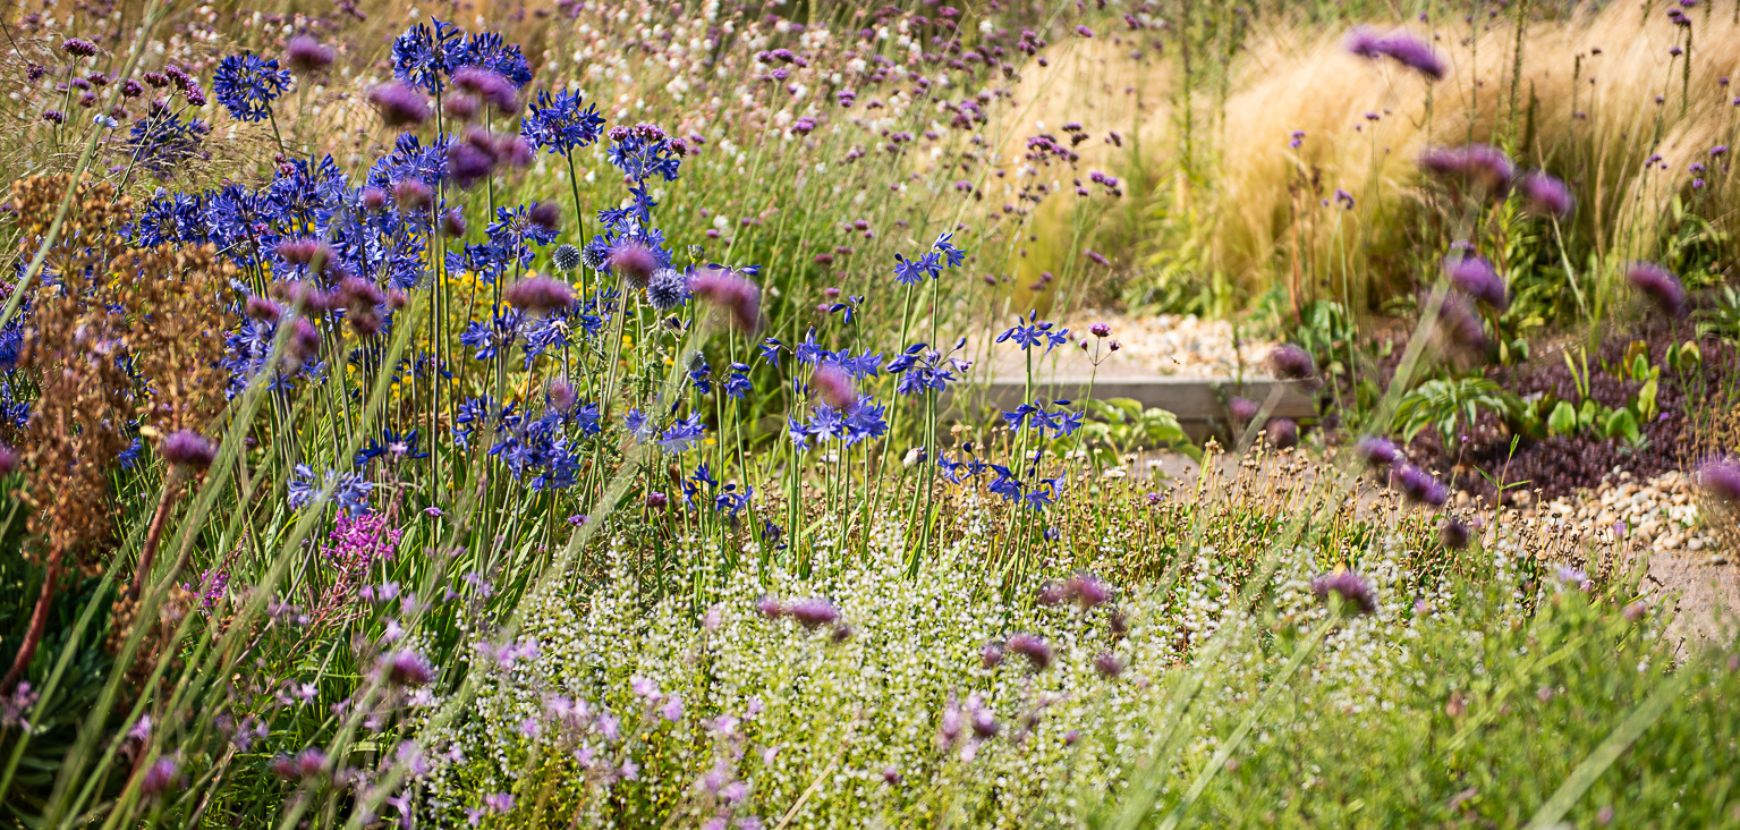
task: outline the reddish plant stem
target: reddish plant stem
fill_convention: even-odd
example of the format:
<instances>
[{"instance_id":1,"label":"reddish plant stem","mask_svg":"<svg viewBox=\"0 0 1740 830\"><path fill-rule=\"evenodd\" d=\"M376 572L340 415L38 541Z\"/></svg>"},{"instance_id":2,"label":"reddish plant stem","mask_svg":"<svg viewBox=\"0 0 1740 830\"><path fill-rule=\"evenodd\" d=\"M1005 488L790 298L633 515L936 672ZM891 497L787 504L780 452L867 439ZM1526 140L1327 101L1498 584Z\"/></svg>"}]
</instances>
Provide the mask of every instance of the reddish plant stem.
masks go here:
<instances>
[{"instance_id":1,"label":"reddish plant stem","mask_svg":"<svg viewBox=\"0 0 1740 830\"><path fill-rule=\"evenodd\" d=\"M165 483L142 546L134 578L127 594L128 598L135 599L139 596L149 575L162 535L169 514L179 487L179 480L171 472L171 479Z\"/></svg>"},{"instance_id":2,"label":"reddish plant stem","mask_svg":"<svg viewBox=\"0 0 1740 830\"><path fill-rule=\"evenodd\" d=\"M42 585L32 613L28 629L10 668L0 683L0 690L9 690L22 675L30 663L46 629L47 619L62 565L63 553L61 547L54 547L49 553Z\"/></svg>"}]
</instances>

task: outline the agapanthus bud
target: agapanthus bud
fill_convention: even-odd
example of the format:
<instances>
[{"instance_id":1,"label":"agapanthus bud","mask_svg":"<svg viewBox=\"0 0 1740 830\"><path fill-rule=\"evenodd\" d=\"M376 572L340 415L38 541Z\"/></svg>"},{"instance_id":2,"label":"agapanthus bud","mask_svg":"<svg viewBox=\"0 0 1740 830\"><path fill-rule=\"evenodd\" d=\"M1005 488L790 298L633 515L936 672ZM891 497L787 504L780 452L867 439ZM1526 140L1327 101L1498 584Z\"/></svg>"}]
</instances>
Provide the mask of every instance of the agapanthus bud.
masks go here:
<instances>
[{"instance_id":1,"label":"agapanthus bud","mask_svg":"<svg viewBox=\"0 0 1740 830\"><path fill-rule=\"evenodd\" d=\"M1276 377L1287 380L1302 380L1312 378L1317 371L1310 354L1295 344L1282 344L1271 351L1268 362Z\"/></svg>"},{"instance_id":2,"label":"agapanthus bud","mask_svg":"<svg viewBox=\"0 0 1740 830\"><path fill-rule=\"evenodd\" d=\"M708 269L691 280L690 288L693 295L727 311L729 320L734 328L746 332L756 331L760 326L760 290L756 285L732 270Z\"/></svg>"},{"instance_id":3,"label":"agapanthus bud","mask_svg":"<svg viewBox=\"0 0 1740 830\"><path fill-rule=\"evenodd\" d=\"M541 275L532 275L518 281L507 289L504 297L510 305L529 313L540 314L568 307L575 300L571 286L561 280Z\"/></svg>"},{"instance_id":4,"label":"agapanthus bud","mask_svg":"<svg viewBox=\"0 0 1740 830\"><path fill-rule=\"evenodd\" d=\"M168 434L162 441L159 451L163 458L170 464L196 470L205 469L214 460L218 447L209 439L195 431L183 429Z\"/></svg>"},{"instance_id":5,"label":"agapanthus bud","mask_svg":"<svg viewBox=\"0 0 1740 830\"><path fill-rule=\"evenodd\" d=\"M610 250L606 263L610 272L623 278L638 288L646 287L651 277L660 265L658 255L644 242L633 237L621 241Z\"/></svg>"},{"instance_id":6,"label":"agapanthus bud","mask_svg":"<svg viewBox=\"0 0 1740 830\"><path fill-rule=\"evenodd\" d=\"M323 71L333 63L335 56L333 49L320 43L309 35L298 35L289 40L286 47L286 63L291 69L301 73L313 73Z\"/></svg>"},{"instance_id":7,"label":"agapanthus bud","mask_svg":"<svg viewBox=\"0 0 1740 830\"><path fill-rule=\"evenodd\" d=\"M816 368L812 376L811 387L822 400L835 409L846 409L859 400L851 376L837 365L832 363L824 363Z\"/></svg>"},{"instance_id":8,"label":"agapanthus bud","mask_svg":"<svg viewBox=\"0 0 1740 830\"><path fill-rule=\"evenodd\" d=\"M419 90L398 81L392 81L377 86L368 94L368 101L379 113L384 124L390 128L395 128L418 125L427 120L431 113L427 99Z\"/></svg>"},{"instance_id":9,"label":"agapanthus bud","mask_svg":"<svg viewBox=\"0 0 1740 830\"><path fill-rule=\"evenodd\" d=\"M1035 670L1044 670L1051 664L1053 657L1051 648L1045 641L1036 636L1025 633L1017 633L1009 638L1007 642L1007 650L1026 658Z\"/></svg>"},{"instance_id":10,"label":"agapanthus bud","mask_svg":"<svg viewBox=\"0 0 1740 830\"><path fill-rule=\"evenodd\" d=\"M1345 609L1349 609L1361 614L1375 613L1377 606L1374 590L1368 582L1355 572L1347 570L1342 570L1316 577L1311 583L1311 591L1319 599L1326 599L1331 595L1337 596Z\"/></svg>"},{"instance_id":11,"label":"agapanthus bud","mask_svg":"<svg viewBox=\"0 0 1740 830\"><path fill-rule=\"evenodd\" d=\"M1626 279L1631 285L1642 293L1663 313L1675 317L1683 315L1686 309L1686 293L1678 278L1665 268L1652 262L1641 261L1632 264L1626 271Z\"/></svg>"}]
</instances>

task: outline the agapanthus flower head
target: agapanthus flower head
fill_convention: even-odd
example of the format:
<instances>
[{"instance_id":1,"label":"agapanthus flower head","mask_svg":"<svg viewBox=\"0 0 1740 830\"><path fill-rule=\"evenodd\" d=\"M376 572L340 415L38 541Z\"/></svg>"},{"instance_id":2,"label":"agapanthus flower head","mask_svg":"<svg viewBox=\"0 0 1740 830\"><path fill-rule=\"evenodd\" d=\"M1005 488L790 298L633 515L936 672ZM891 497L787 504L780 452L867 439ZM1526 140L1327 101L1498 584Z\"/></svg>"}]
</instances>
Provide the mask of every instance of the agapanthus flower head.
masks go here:
<instances>
[{"instance_id":1,"label":"agapanthus flower head","mask_svg":"<svg viewBox=\"0 0 1740 830\"><path fill-rule=\"evenodd\" d=\"M1471 185L1492 196L1502 196L1508 192L1515 174L1514 166L1506 154L1497 148L1482 144L1471 144L1455 148L1435 148L1427 150L1421 157L1420 164L1429 173Z\"/></svg>"},{"instance_id":2,"label":"agapanthus flower head","mask_svg":"<svg viewBox=\"0 0 1740 830\"><path fill-rule=\"evenodd\" d=\"M164 460L171 464L193 470L206 469L214 460L218 447L209 439L195 431L183 429L171 433L164 437L159 450Z\"/></svg>"},{"instance_id":3,"label":"agapanthus flower head","mask_svg":"<svg viewBox=\"0 0 1740 830\"><path fill-rule=\"evenodd\" d=\"M604 121L593 104L582 105L581 96L565 90L552 95L547 91L541 92L532 104L530 112L522 121L521 134L534 145L550 153L564 154L596 143L602 135Z\"/></svg>"},{"instance_id":4,"label":"agapanthus flower head","mask_svg":"<svg viewBox=\"0 0 1740 830\"><path fill-rule=\"evenodd\" d=\"M518 90L508 78L493 70L477 66L465 66L454 72L451 79L455 88L475 96L504 115L514 115L519 109Z\"/></svg>"},{"instance_id":5,"label":"agapanthus flower head","mask_svg":"<svg viewBox=\"0 0 1740 830\"><path fill-rule=\"evenodd\" d=\"M1332 595L1338 598L1343 609L1362 614L1376 613L1377 607L1375 592L1371 584L1358 574L1350 570L1339 570L1313 579L1310 586L1313 594L1322 601Z\"/></svg>"},{"instance_id":6,"label":"agapanthus flower head","mask_svg":"<svg viewBox=\"0 0 1740 830\"><path fill-rule=\"evenodd\" d=\"M1446 272L1451 282L1461 291L1495 309L1504 310L1508 305L1508 292L1504 282L1488 260L1472 253L1462 254L1453 253L1445 262Z\"/></svg>"},{"instance_id":7,"label":"agapanthus flower head","mask_svg":"<svg viewBox=\"0 0 1740 830\"><path fill-rule=\"evenodd\" d=\"M1296 422L1287 418L1271 418L1265 426L1265 434L1268 441L1273 447L1280 449L1287 449L1297 446L1299 439L1299 429Z\"/></svg>"},{"instance_id":8,"label":"agapanthus flower head","mask_svg":"<svg viewBox=\"0 0 1740 830\"><path fill-rule=\"evenodd\" d=\"M610 272L626 280L637 288L646 288L653 274L660 268L660 258L650 245L636 237L627 237L611 247L605 264Z\"/></svg>"},{"instance_id":9,"label":"agapanthus flower head","mask_svg":"<svg viewBox=\"0 0 1740 830\"><path fill-rule=\"evenodd\" d=\"M697 274L691 281L690 288L693 295L727 312L729 322L738 331L753 332L760 328L760 288L736 271L722 268L709 268Z\"/></svg>"},{"instance_id":10,"label":"agapanthus flower head","mask_svg":"<svg viewBox=\"0 0 1740 830\"><path fill-rule=\"evenodd\" d=\"M1698 470L1698 481L1705 491L1720 501L1730 505L1740 505L1740 461L1730 458L1719 458L1704 463Z\"/></svg>"},{"instance_id":11,"label":"agapanthus flower head","mask_svg":"<svg viewBox=\"0 0 1740 830\"><path fill-rule=\"evenodd\" d=\"M431 114L428 99L418 90L402 82L392 81L375 86L368 94L368 101L380 115L384 124L391 129L418 125L427 120Z\"/></svg>"},{"instance_id":12,"label":"agapanthus flower head","mask_svg":"<svg viewBox=\"0 0 1740 830\"><path fill-rule=\"evenodd\" d=\"M1662 312L1674 318L1685 314L1687 298L1685 290L1677 277L1667 269L1653 262L1639 261L1629 266L1625 274L1626 280Z\"/></svg>"},{"instance_id":13,"label":"agapanthus flower head","mask_svg":"<svg viewBox=\"0 0 1740 830\"><path fill-rule=\"evenodd\" d=\"M324 45L309 35L297 35L289 40L286 47L286 64L293 70L300 73L314 73L326 70L335 60L335 51L330 47Z\"/></svg>"},{"instance_id":14,"label":"agapanthus flower head","mask_svg":"<svg viewBox=\"0 0 1740 830\"><path fill-rule=\"evenodd\" d=\"M1024 656L1035 670L1043 670L1049 667L1054 659L1051 647L1042 639L1029 633L1017 633L1008 638L1006 645L1007 651Z\"/></svg>"},{"instance_id":15,"label":"agapanthus flower head","mask_svg":"<svg viewBox=\"0 0 1740 830\"><path fill-rule=\"evenodd\" d=\"M690 293L687 276L674 268L660 268L653 273L646 286L646 296L649 303L653 308L661 312L667 312L680 306L688 300Z\"/></svg>"},{"instance_id":16,"label":"agapanthus flower head","mask_svg":"<svg viewBox=\"0 0 1740 830\"><path fill-rule=\"evenodd\" d=\"M218 100L235 119L250 122L264 120L268 117L271 103L292 86L291 72L279 68L277 60L263 58L253 53L243 53L223 58L213 76L212 89Z\"/></svg>"},{"instance_id":17,"label":"agapanthus flower head","mask_svg":"<svg viewBox=\"0 0 1740 830\"><path fill-rule=\"evenodd\" d=\"M1269 365L1277 378L1288 380L1305 380L1315 377L1316 367L1310 354L1301 347L1290 343L1277 346L1271 352L1268 358Z\"/></svg>"},{"instance_id":18,"label":"agapanthus flower head","mask_svg":"<svg viewBox=\"0 0 1740 830\"><path fill-rule=\"evenodd\" d=\"M525 312L533 314L543 314L566 308L575 301L572 289L566 282L543 275L532 275L521 279L506 290L505 298L510 305Z\"/></svg>"},{"instance_id":19,"label":"agapanthus flower head","mask_svg":"<svg viewBox=\"0 0 1740 830\"><path fill-rule=\"evenodd\" d=\"M1569 187L1562 181L1543 172L1535 171L1525 174L1516 180L1515 189L1521 196L1526 207L1535 214L1560 218L1569 216L1574 206L1574 199Z\"/></svg>"},{"instance_id":20,"label":"agapanthus flower head","mask_svg":"<svg viewBox=\"0 0 1740 830\"><path fill-rule=\"evenodd\" d=\"M833 363L824 363L816 367L812 377L811 387L828 405L837 409L846 409L858 400L858 395L849 373Z\"/></svg>"}]
</instances>

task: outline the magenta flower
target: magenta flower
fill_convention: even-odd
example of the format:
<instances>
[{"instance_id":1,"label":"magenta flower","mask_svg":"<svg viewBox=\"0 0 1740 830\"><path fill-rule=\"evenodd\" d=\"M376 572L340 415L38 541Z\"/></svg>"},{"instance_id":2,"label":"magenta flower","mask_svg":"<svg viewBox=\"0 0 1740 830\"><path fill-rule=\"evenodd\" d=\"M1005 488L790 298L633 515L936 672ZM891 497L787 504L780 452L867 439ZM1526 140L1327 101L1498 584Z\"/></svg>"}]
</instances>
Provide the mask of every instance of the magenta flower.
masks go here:
<instances>
[{"instance_id":1,"label":"magenta flower","mask_svg":"<svg viewBox=\"0 0 1740 830\"><path fill-rule=\"evenodd\" d=\"M1344 607L1362 614L1372 614L1378 609L1374 591L1370 583L1353 571L1341 570L1333 573L1323 575L1312 580L1310 588L1313 594L1321 600L1333 595L1337 597Z\"/></svg>"},{"instance_id":2,"label":"magenta flower","mask_svg":"<svg viewBox=\"0 0 1740 830\"><path fill-rule=\"evenodd\" d=\"M1527 208L1537 215L1564 218L1572 212L1574 200L1569 188L1564 182L1543 172L1536 171L1524 175L1516 181L1516 190L1522 197Z\"/></svg>"},{"instance_id":3,"label":"magenta flower","mask_svg":"<svg viewBox=\"0 0 1740 830\"><path fill-rule=\"evenodd\" d=\"M368 94L368 101L379 113L384 124L390 128L398 128L418 125L428 119L431 113L427 98L416 89L394 80L377 86Z\"/></svg>"},{"instance_id":4,"label":"magenta flower","mask_svg":"<svg viewBox=\"0 0 1740 830\"><path fill-rule=\"evenodd\" d=\"M551 277L540 275L532 275L519 280L506 290L504 297L510 305L531 314L545 314L568 307L574 300L573 291L567 283Z\"/></svg>"},{"instance_id":5,"label":"magenta flower","mask_svg":"<svg viewBox=\"0 0 1740 830\"><path fill-rule=\"evenodd\" d=\"M1625 273L1626 280L1665 314L1675 317L1685 314L1687 300L1685 290L1677 277L1665 268L1652 262L1641 261L1632 264Z\"/></svg>"}]
</instances>

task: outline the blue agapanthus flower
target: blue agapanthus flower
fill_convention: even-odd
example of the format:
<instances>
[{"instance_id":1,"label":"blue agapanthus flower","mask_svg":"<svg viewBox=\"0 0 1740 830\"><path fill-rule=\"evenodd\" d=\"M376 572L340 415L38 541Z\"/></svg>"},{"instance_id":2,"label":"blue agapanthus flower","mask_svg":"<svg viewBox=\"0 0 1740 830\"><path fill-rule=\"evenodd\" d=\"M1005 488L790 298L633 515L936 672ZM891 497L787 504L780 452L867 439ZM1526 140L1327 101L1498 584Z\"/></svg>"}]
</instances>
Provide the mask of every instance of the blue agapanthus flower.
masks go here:
<instances>
[{"instance_id":1,"label":"blue agapanthus flower","mask_svg":"<svg viewBox=\"0 0 1740 830\"><path fill-rule=\"evenodd\" d=\"M464 67L476 67L494 72L509 80L518 88L523 88L532 81L532 72L519 46L507 43L499 33L487 32L469 36L452 54L448 70L455 71Z\"/></svg>"},{"instance_id":2,"label":"blue agapanthus flower","mask_svg":"<svg viewBox=\"0 0 1740 830\"><path fill-rule=\"evenodd\" d=\"M177 114L165 111L137 120L131 128L126 148L132 163L162 179L168 179L181 164L200 155L204 138L210 129L196 117L185 121Z\"/></svg>"},{"instance_id":3,"label":"blue agapanthus flower","mask_svg":"<svg viewBox=\"0 0 1740 830\"><path fill-rule=\"evenodd\" d=\"M308 464L297 464L288 485L288 502L290 507L297 510L329 499L334 502L348 515L357 515L370 513L368 500L374 485L356 473L341 473L329 470L318 479Z\"/></svg>"},{"instance_id":4,"label":"blue agapanthus flower","mask_svg":"<svg viewBox=\"0 0 1740 830\"><path fill-rule=\"evenodd\" d=\"M552 95L547 91L541 92L531 106L530 114L522 121L521 134L527 141L549 153L564 154L596 143L602 136L604 120L597 112L595 103L582 106L582 99L578 94L565 90Z\"/></svg>"},{"instance_id":5,"label":"blue agapanthus flower","mask_svg":"<svg viewBox=\"0 0 1740 830\"><path fill-rule=\"evenodd\" d=\"M252 122L268 119L270 104L292 86L292 74L287 70L280 69L276 59L265 59L253 53L245 53L224 58L214 74L212 88L217 100L238 120Z\"/></svg>"},{"instance_id":6,"label":"blue agapanthus flower","mask_svg":"<svg viewBox=\"0 0 1740 830\"><path fill-rule=\"evenodd\" d=\"M451 23L432 18L433 28L421 23L413 25L395 39L393 46L394 74L398 80L421 89L432 96L440 93L453 66L453 55L461 46L462 31Z\"/></svg>"}]
</instances>

